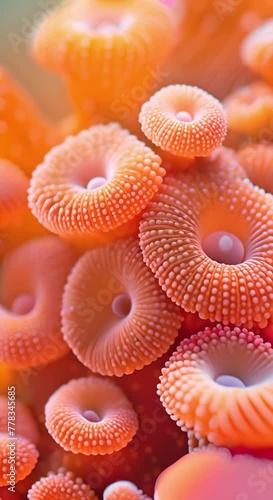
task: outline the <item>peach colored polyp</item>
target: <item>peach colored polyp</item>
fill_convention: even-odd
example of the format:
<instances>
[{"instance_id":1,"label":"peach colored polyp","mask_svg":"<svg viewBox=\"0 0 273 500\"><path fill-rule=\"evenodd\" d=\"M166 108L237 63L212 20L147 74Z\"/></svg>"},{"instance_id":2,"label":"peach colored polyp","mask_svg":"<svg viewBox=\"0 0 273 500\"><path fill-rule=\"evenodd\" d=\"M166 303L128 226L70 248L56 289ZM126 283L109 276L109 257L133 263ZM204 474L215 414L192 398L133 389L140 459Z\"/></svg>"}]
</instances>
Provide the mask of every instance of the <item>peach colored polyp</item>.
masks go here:
<instances>
[{"instance_id":1,"label":"peach colored polyp","mask_svg":"<svg viewBox=\"0 0 273 500\"><path fill-rule=\"evenodd\" d=\"M161 473L156 483L154 500L240 500L272 500L273 473L273 461L256 459L248 455L239 455L232 458L228 450L210 448L212 449L201 450L185 456Z\"/></svg>"}]
</instances>

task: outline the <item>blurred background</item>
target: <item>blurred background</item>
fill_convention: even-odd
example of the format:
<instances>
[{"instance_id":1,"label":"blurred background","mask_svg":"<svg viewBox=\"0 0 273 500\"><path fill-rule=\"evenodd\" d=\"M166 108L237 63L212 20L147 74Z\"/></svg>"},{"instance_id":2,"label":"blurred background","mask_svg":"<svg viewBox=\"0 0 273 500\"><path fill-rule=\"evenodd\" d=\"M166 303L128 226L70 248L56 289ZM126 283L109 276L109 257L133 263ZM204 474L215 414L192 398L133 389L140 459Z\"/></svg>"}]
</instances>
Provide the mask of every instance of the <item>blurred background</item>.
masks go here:
<instances>
[{"instance_id":1,"label":"blurred background","mask_svg":"<svg viewBox=\"0 0 273 500\"><path fill-rule=\"evenodd\" d=\"M261 24L262 20L273 16L273 0L177 0L180 15L174 15L178 21L178 32L177 43L172 54L162 68L166 76L160 80L160 87L173 83L183 83L199 86L221 100L236 88L256 78L256 76L243 65L240 56L240 44L247 34ZM61 78L40 68L31 58L30 45L32 34L46 16L64 0L0 0L0 64L7 65L14 76L18 78L34 98L39 102L42 109L47 116L57 120L68 114L69 107L67 101L66 93ZM174 0L158 0L171 6Z\"/></svg>"},{"instance_id":2,"label":"blurred background","mask_svg":"<svg viewBox=\"0 0 273 500\"><path fill-rule=\"evenodd\" d=\"M0 63L8 67L12 73L29 91L35 99L39 101L42 108L46 115L55 119L61 118L67 114L68 105L66 99L66 95L62 83L59 78L52 73L47 72L42 69L32 60L30 52L30 44L31 34L48 12L61 2L58 0L0 0Z\"/></svg>"}]
</instances>

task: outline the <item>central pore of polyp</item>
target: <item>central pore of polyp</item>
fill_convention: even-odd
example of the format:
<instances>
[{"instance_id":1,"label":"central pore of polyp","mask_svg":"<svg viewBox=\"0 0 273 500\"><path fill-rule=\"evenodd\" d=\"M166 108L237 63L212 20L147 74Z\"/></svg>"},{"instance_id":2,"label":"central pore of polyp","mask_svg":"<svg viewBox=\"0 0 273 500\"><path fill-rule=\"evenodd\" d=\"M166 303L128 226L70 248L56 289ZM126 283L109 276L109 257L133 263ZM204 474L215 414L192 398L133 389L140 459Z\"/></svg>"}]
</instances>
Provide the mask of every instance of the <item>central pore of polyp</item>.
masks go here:
<instances>
[{"instance_id":1,"label":"central pore of polyp","mask_svg":"<svg viewBox=\"0 0 273 500\"><path fill-rule=\"evenodd\" d=\"M131 299L129 295L125 293L117 295L113 300L112 303L112 310L114 314L118 317L123 318L127 316L130 312L131 308Z\"/></svg>"},{"instance_id":2,"label":"central pore of polyp","mask_svg":"<svg viewBox=\"0 0 273 500\"><path fill-rule=\"evenodd\" d=\"M220 385L225 387L244 388L246 387L243 381L240 379L234 376L230 375L219 375L215 380L216 383Z\"/></svg>"},{"instance_id":3,"label":"central pore of polyp","mask_svg":"<svg viewBox=\"0 0 273 500\"><path fill-rule=\"evenodd\" d=\"M100 158L95 161L91 158L83 161L79 164L75 168L70 175L70 182L76 186L89 191L93 191L102 187L108 182L109 178L108 166L105 163L104 159Z\"/></svg>"},{"instance_id":4,"label":"central pore of polyp","mask_svg":"<svg viewBox=\"0 0 273 500\"><path fill-rule=\"evenodd\" d=\"M101 421L101 419L97 413L95 411L91 410L87 410L83 412L83 417L90 422L96 423Z\"/></svg>"},{"instance_id":5,"label":"central pore of polyp","mask_svg":"<svg viewBox=\"0 0 273 500\"><path fill-rule=\"evenodd\" d=\"M88 12L80 12L77 17L73 20L73 24L75 28L81 31L92 32L92 31L104 34L116 32L122 30L125 21L124 16L124 12L111 12L102 12L95 15L90 16Z\"/></svg>"},{"instance_id":6,"label":"central pore of polyp","mask_svg":"<svg viewBox=\"0 0 273 500\"><path fill-rule=\"evenodd\" d=\"M183 122L191 122L193 119L192 115L186 111L179 111L176 115L176 119Z\"/></svg>"},{"instance_id":7,"label":"central pore of polyp","mask_svg":"<svg viewBox=\"0 0 273 500\"><path fill-rule=\"evenodd\" d=\"M218 231L209 234L204 238L203 242L202 247L207 256L213 260L223 264L232 265L240 264L244 259L244 252L245 254L244 246L239 238L235 235L229 232L225 231Z\"/></svg>"},{"instance_id":8,"label":"central pore of polyp","mask_svg":"<svg viewBox=\"0 0 273 500\"><path fill-rule=\"evenodd\" d=\"M88 191L89 189L90 191L95 190L101 187L107 183L107 179L104 177L98 177L91 178L86 187Z\"/></svg>"},{"instance_id":9,"label":"central pore of polyp","mask_svg":"<svg viewBox=\"0 0 273 500\"><path fill-rule=\"evenodd\" d=\"M32 309L34 305L34 299L31 295L27 294L21 294L16 297L11 306L11 312L15 314L22 315L29 313Z\"/></svg>"}]
</instances>

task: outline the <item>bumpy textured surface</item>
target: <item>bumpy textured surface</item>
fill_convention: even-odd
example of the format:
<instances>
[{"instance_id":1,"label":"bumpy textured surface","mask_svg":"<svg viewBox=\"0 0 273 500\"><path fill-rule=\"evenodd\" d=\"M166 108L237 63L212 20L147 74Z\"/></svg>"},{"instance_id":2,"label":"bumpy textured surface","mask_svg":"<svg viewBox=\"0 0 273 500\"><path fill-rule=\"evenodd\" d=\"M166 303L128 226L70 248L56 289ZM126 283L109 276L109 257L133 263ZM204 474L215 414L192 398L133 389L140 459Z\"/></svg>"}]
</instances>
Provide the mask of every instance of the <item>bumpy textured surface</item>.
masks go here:
<instances>
[{"instance_id":1,"label":"bumpy textured surface","mask_svg":"<svg viewBox=\"0 0 273 500\"><path fill-rule=\"evenodd\" d=\"M50 398L45 407L46 421L46 426L49 432L56 442L66 450L87 455L101 455L110 454L123 448L131 441L138 428L138 422L137 415L133 409L132 405L123 392L116 384L106 379L94 377L73 380L58 389ZM91 422L83 416L88 411L94 412L99 417Z\"/></svg>"},{"instance_id":2,"label":"bumpy textured surface","mask_svg":"<svg viewBox=\"0 0 273 500\"><path fill-rule=\"evenodd\" d=\"M273 391L273 350L270 343L264 343L261 337L247 330L236 327L232 329L218 325L213 328L207 327L204 331L183 340L162 371L158 392L162 402L168 413L183 430L192 430L207 438L212 443L218 446L235 446L244 445L250 448L263 448L273 446L273 426L272 422L273 410L271 403ZM242 381L244 387L224 386L215 380L222 375L233 375Z\"/></svg>"},{"instance_id":3,"label":"bumpy textured surface","mask_svg":"<svg viewBox=\"0 0 273 500\"><path fill-rule=\"evenodd\" d=\"M264 328L272 314L273 284L273 208L271 195L266 195L263 191L253 187L250 182L241 178L243 174L224 152L212 159L206 168L206 160L199 160L197 168L175 176L167 176L161 189L144 213L140 226L140 243L145 261L154 273L163 289L172 300L189 312L197 312L202 319L252 327L255 322ZM202 243L207 235L219 230L229 231L238 237L244 246L244 257L242 262L236 265L223 264L209 258L202 248Z\"/></svg>"},{"instance_id":4,"label":"bumpy textured surface","mask_svg":"<svg viewBox=\"0 0 273 500\"><path fill-rule=\"evenodd\" d=\"M72 499L77 500L99 500L95 493L87 484L85 484L81 478L77 478L73 473L61 470L56 473L49 473L47 477L42 477L38 482L34 483L28 493L28 500L68 500Z\"/></svg>"},{"instance_id":5,"label":"bumpy textured surface","mask_svg":"<svg viewBox=\"0 0 273 500\"><path fill-rule=\"evenodd\" d=\"M66 341L79 360L91 370L102 375L112 375L121 376L142 368L156 359L166 352L177 336L182 317L182 311L168 299L158 285L157 281L143 260L138 241L130 238L111 245L104 246L86 253L79 259L68 279L64 295L62 310L62 330Z\"/></svg>"},{"instance_id":6,"label":"bumpy textured surface","mask_svg":"<svg viewBox=\"0 0 273 500\"><path fill-rule=\"evenodd\" d=\"M227 127L225 112L220 102L212 96L201 89L187 85L172 85L160 90L145 103L142 108L139 119L144 133L154 144L171 153L180 156L190 157L201 156L209 156L215 149L221 145L226 135ZM182 116L186 115L186 121L177 118L181 112Z\"/></svg>"},{"instance_id":7,"label":"bumpy textured surface","mask_svg":"<svg viewBox=\"0 0 273 500\"><path fill-rule=\"evenodd\" d=\"M61 335L61 321L60 312L63 289L68 274L75 261L74 252L63 242L52 236L34 239L17 248L6 256L2 264L2 272L0 294L1 299L0 316L0 360L15 368L24 368L42 365L59 358L68 352L68 348Z\"/></svg>"},{"instance_id":8,"label":"bumpy textured surface","mask_svg":"<svg viewBox=\"0 0 273 500\"><path fill-rule=\"evenodd\" d=\"M132 483L128 481L118 481L108 486L104 492L103 496L103 500L152 500L147 496Z\"/></svg>"},{"instance_id":9,"label":"bumpy textured surface","mask_svg":"<svg viewBox=\"0 0 273 500\"><path fill-rule=\"evenodd\" d=\"M108 232L131 220L144 209L157 191L162 182L165 170L160 167L161 159L150 148L116 124L95 126L91 128L65 140L63 144L56 147L46 156L44 162L35 170L31 182L29 194L29 204L33 213L43 225L55 233L64 235L75 234L91 235L97 232ZM105 178L105 184L95 189L90 189L90 182L93 178L98 179Z\"/></svg>"},{"instance_id":10,"label":"bumpy textured surface","mask_svg":"<svg viewBox=\"0 0 273 500\"><path fill-rule=\"evenodd\" d=\"M13 480L14 474L9 476L12 472L16 471L15 478L15 483L16 483L26 478L34 468L38 459L38 452L35 446L27 439L21 436L14 436L13 440L7 433L0 433L0 486L9 486L9 481ZM15 443L15 450L11 447L12 443ZM14 457L15 457L17 462L13 463Z\"/></svg>"}]
</instances>

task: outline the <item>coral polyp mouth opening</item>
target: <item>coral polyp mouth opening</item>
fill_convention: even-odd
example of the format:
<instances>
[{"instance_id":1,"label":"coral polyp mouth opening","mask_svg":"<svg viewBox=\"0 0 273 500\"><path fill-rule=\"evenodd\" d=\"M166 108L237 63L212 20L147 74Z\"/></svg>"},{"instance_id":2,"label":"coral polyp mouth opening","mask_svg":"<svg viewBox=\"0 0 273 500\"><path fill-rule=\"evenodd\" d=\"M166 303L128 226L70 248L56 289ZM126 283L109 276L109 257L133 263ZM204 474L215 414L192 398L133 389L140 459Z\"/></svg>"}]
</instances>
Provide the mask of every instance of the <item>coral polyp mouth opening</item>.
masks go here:
<instances>
[{"instance_id":1,"label":"coral polyp mouth opening","mask_svg":"<svg viewBox=\"0 0 273 500\"><path fill-rule=\"evenodd\" d=\"M191 122L193 119L192 115L189 112L185 111L179 111L176 115L176 119L183 122Z\"/></svg>"},{"instance_id":2,"label":"coral polyp mouth opening","mask_svg":"<svg viewBox=\"0 0 273 500\"><path fill-rule=\"evenodd\" d=\"M76 30L96 35L111 35L120 32L129 27L132 21L131 16L123 9L121 9L116 4L115 7L111 12L107 8L98 9L96 13L88 7L85 9L79 9L79 11L74 17L71 13L71 27Z\"/></svg>"},{"instance_id":3,"label":"coral polyp mouth opening","mask_svg":"<svg viewBox=\"0 0 273 500\"><path fill-rule=\"evenodd\" d=\"M115 32L121 31L123 28L123 24L121 23L110 20L107 23L106 19L105 21L101 21L93 22L92 21L88 22L87 20L80 20L78 21L74 21L72 24L74 28L74 29L85 32L90 32L90 33L94 32L103 34L111 34Z\"/></svg>"},{"instance_id":4,"label":"coral polyp mouth opening","mask_svg":"<svg viewBox=\"0 0 273 500\"><path fill-rule=\"evenodd\" d=\"M107 179L103 177L95 177L89 181L86 188L91 191L98 189L103 186L107 183Z\"/></svg>"},{"instance_id":5,"label":"coral polyp mouth opening","mask_svg":"<svg viewBox=\"0 0 273 500\"><path fill-rule=\"evenodd\" d=\"M13 314L20 315L24 315L29 313L33 308L35 304L35 301L33 296L29 294L19 294L14 300L12 304L10 309Z\"/></svg>"},{"instance_id":6,"label":"coral polyp mouth opening","mask_svg":"<svg viewBox=\"0 0 273 500\"><path fill-rule=\"evenodd\" d=\"M130 297L128 294L124 293L125 294L120 294L115 297L112 303L112 310L114 314L118 317L123 318L129 315L130 312L132 307L132 302Z\"/></svg>"},{"instance_id":7,"label":"coral polyp mouth opening","mask_svg":"<svg viewBox=\"0 0 273 500\"><path fill-rule=\"evenodd\" d=\"M215 382L220 385L225 387L229 387L244 388L246 387L243 381L239 378L232 375L224 374L215 378Z\"/></svg>"},{"instance_id":8,"label":"coral polyp mouth opening","mask_svg":"<svg viewBox=\"0 0 273 500\"><path fill-rule=\"evenodd\" d=\"M75 162L75 166L71 170L68 177L69 182L74 186L81 189L85 189L89 191L93 191L105 185L109 180L111 176L110 168L109 168L106 160L98 156L84 159L79 162Z\"/></svg>"},{"instance_id":9,"label":"coral polyp mouth opening","mask_svg":"<svg viewBox=\"0 0 273 500\"><path fill-rule=\"evenodd\" d=\"M259 485L262 500L273 499L271 485L266 473L273 472L273 19L273 0L229 1L149 0L39 0L40 12L34 0L20 0L16 9L10 0L0 0L0 24L6 59L41 100L41 108L0 63L0 498L22 500L201 500L253 498ZM39 66L56 74L57 79L32 66L26 42Z\"/></svg>"},{"instance_id":10,"label":"coral polyp mouth opening","mask_svg":"<svg viewBox=\"0 0 273 500\"><path fill-rule=\"evenodd\" d=\"M87 410L83 412L83 417L90 422L96 423L101 421L101 419L99 415L95 411L91 410Z\"/></svg>"},{"instance_id":11,"label":"coral polyp mouth opening","mask_svg":"<svg viewBox=\"0 0 273 500\"><path fill-rule=\"evenodd\" d=\"M235 235L227 231L216 231L206 236L203 241L202 247L207 256L213 260L217 262L229 265L234 265L242 263L244 259L245 251L244 246L240 239Z\"/></svg>"}]
</instances>

